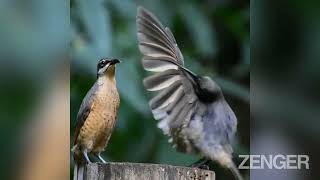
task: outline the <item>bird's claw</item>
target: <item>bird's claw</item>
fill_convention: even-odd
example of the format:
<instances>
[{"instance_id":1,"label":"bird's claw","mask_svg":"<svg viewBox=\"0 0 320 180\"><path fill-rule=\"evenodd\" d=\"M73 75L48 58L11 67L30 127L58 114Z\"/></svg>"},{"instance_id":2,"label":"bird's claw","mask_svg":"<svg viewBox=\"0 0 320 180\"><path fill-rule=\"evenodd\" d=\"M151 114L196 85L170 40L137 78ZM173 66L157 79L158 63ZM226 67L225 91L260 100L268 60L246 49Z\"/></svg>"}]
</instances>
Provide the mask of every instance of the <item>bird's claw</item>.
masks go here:
<instances>
[{"instance_id":1,"label":"bird's claw","mask_svg":"<svg viewBox=\"0 0 320 180\"><path fill-rule=\"evenodd\" d=\"M210 170L209 166L207 164L203 164L197 167L200 169L206 170Z\"/></svg>"},{"instance_id":2,"label":"bird's claw","mask_svg":"<svg viewBox=\"0 0 320 180\"><path fill-rule=\"evenodd\" d=\"M201 159L194 163L189 166L191 167L198 168L206 170L209 170L210 169L208 163L211 161L208 159L205 158Z\"/></svg>"},{"instance_id":3,"label":"bird's claw","mask_svg":"<svg viewBox=\"0 0 320 180\"><path fill-rule=\"evenodd\" d=\"M101 157L100 152L99 154L95 154L98 159L104 164L108 163Z\"/></svg>"}]
</instances>

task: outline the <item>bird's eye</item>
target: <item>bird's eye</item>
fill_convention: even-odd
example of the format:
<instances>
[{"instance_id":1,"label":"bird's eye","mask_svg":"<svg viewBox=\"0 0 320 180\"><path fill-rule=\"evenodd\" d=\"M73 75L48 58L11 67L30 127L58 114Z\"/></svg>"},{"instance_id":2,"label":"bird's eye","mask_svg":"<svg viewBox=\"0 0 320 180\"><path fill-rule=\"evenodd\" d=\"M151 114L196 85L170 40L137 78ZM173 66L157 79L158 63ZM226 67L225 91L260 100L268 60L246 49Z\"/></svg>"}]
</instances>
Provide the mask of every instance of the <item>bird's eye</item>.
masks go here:
<instances>
[{"instance_id":1,"label":"bird's eye","mask_svg":"<svg viewBox=\"0 0 320 180\"><path fill-rule=\"evenodd\" d=\"M102 61L99 65L100 68L104 67L105 63L103 62Z\"/></svg>"}]
</instances>

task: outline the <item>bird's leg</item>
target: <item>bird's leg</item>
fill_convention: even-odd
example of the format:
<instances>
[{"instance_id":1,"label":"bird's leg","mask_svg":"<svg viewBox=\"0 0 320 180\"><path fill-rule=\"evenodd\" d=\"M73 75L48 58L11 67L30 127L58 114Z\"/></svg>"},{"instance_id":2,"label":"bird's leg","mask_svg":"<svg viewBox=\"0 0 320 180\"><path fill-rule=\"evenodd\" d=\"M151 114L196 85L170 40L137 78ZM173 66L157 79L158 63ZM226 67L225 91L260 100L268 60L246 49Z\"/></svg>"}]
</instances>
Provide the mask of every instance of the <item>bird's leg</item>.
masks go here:
<instances>
[{"instance_id":1,"label":"bird's leg","mask_svg":"<svg viewBox=\"0 0 320 180\"><path fill-rule=\"evenodd\" d=\"M84 150L83 153L84 157L87 162L87 163L91 163L90 159L89 159L87 150Z\"/></svg>"},{"instance_id":2,"label":"bird's leg","mask_svg":"<svg viewBox=\"0 0 320 180\"><path fill-rule=\"evenodd\" d=\"M202 169L209 170L209 168L208 164L211 160L205 157L203 158L202 158L194 163L188 166L192 167L196 167Z\"/></svg>"},{"instance_id":3,"label":"bird's leg","mask_svg":"<svg viewBox=\"0 0 320 180\"><path fill-rule=\"evenodd\" d=\"M100 151L99 153L95 153L95 155L101 162L105 164L106 162L101 156Z\"/></svg>"}]
</instances>

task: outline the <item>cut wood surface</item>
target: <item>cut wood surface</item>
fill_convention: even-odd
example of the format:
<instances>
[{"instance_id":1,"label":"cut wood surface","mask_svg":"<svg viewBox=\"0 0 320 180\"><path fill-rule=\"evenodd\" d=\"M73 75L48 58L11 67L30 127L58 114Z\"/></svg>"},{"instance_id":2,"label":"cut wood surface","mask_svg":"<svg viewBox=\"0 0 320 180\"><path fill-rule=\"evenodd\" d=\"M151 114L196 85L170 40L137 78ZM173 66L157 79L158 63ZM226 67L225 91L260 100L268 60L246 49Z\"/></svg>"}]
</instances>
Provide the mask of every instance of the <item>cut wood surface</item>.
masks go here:
<instances>
[{"instance_id":1,"label":"cut wood surface","mask_svg":"<svg viewBox=\"0 0 320 180\"><path fill-rule=\"evenodd\" d=\"M200 168L195 168L175 166L159 164L130 163L116 163L112 162L107 164L95 163L87 164L85 174L85 179L90 180L215 180L215 174L213 171L198 169Z\"/></svg>"}]
</instances>

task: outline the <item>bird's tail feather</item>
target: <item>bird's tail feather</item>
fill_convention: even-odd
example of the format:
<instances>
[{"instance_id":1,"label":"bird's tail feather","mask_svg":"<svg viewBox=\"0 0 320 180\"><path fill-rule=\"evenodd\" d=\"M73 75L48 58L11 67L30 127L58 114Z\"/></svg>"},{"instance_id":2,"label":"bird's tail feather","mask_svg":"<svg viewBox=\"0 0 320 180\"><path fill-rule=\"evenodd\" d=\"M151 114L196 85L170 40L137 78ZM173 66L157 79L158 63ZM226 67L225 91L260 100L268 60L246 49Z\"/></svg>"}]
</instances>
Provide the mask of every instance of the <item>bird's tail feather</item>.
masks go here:
<instances>
[{"instance_id":1,"label":"bird's tail feather","mask_svg":"<svg viewBox=\"0 0 320 180\"><path fill-rule=\"evenodd\" d=\"M78 172L78 167L77 162L76 164L75 162L74 171L73 178L74 176L73 180L77 180Z\"/></svg>"},{"instance_id":2,"label":"bird's tail feather","mask_svg":"<svg viewBox=\"0 0 320 180\"><path fill-rule=\"evenodd\" d=\"M74 176L73 180L84 180L84 171L85 165L82 163L75 163L74 172Z\"/></svg>"},{"instance_id":3,"label":"bird's tail feather","mask_svg":"<svg viewBox=\"0 0 320 180\"><path fill-rule=\"evenodd\" d=\"M71 151L73 152L73 156L75 164L74 169L74 176L73 180L84 180L85 168L85 164L84 157L80 150L79 151L79 146L77 145L75 145L72 149Z\"/></svg>"},{"instance_id":4,"label":"bird's tail feather","mask_svg":"<svg viewBox=\"0 0 320 180\"><path fill-rule=\"evenodd\" d=\"M240 173L238 169L234 163L234 162L231 161L229 168L232 173L237 179L238 180L243 180L243 178Z\"/></svg>"}]
</instances>

